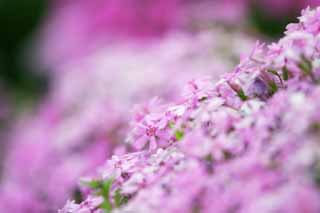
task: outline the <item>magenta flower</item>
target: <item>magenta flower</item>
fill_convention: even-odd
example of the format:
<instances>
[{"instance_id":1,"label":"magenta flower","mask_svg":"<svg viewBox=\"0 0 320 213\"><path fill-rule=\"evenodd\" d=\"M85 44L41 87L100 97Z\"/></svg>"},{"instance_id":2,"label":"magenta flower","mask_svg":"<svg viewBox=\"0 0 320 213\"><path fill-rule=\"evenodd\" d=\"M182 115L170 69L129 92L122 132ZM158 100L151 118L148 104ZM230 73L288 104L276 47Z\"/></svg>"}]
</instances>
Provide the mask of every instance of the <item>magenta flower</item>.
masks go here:
<instances>
[{"instance_id":1,"label":"magenta flower","mask_svg":"<svg viewBox=\"0 0 320 213\"><path fill-rule=\"evenodd\" d=\"M315 19L320 11L307 9L303 13L298 26L313 20L311 26L295 27L291 25L283 38L277 43L268 46L258 43L253 50L232 72L225 75L214 85L207 79L192 80L188 84L181 100L161 105L152 103L143 107L133 119L128 139L129 143L143 151L112 157L96 176L100 183L111 183L110 191L103 201L108 203L107 208L101 205L101 209L109 209L115 212L159 212L159 208L169 213L182 212L320 212L319 176L320 172L318 146L320 115L318 111L320 104L318 97L320 93L317 69L319 68L317 43L318 37L315 26L320 25L320 19ZM79 205L85 205L85 200Z\"/></svg>"}]
</instances>

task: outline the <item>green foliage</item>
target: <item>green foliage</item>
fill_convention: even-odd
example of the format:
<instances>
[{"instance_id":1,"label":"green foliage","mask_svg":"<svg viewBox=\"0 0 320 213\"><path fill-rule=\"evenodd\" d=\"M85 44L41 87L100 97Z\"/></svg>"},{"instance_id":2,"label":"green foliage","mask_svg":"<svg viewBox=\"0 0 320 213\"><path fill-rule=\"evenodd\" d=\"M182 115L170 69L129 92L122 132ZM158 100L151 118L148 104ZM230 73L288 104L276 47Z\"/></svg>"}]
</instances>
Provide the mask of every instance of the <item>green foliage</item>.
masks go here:
<instances>
[{"instance_id":1,"label":"green foliage","mask_svg":"<svg viewBox=\"0 0 320 213\"><path fill-rule=\"evenodd\" d=\"M103 202L100 206L100 208L104 210L107 213L111 212L112 210L121 206L127 203L129 199L129 197L122 195L120 189L116 189L113 196L111 195L111 191L114 180L113 178L110 178L106 180L97 180L83 181L81 182L83 185L88 187L95 191L95 194L103 197Z\"/></svg>"},{"instance_id":2,"label":"green foliage","mask_svg":"<svg viewBox=\"0 0 320 213\"><path fill-rule=\"evenodd\" d=\"M116 191L114 197L115 206L118 207L119 207L127 203L129 199L130 198L121 194L119 189L117 190Z\"/></svg>"},{"instance_id":3,"label":"green foliage","mask_svg":"<svg viewBox=\"0 0 320 213\"><path fill-rule=\"evenodd\" d=\"M107 213L111 211L112 209L112 204L110 200L110 192L113 181L113 179L109 179L102 182L99 192L98 193L98 194L103 196L104 200L105 201L101 204L101 208L105 210Z\"/></svg>"},{"instance_id":4,"label":"green foliage","mask_svg":"<svg viewBox=\"0 0 320 213\"><path fill-rule=\"evenodd\" d=\"M265 8L261 7L259 0L251 0L249 15L249 19L253 27L263 34L268 36L272 38L279 38L282 34L285 29L286 25L291 22L295 22L295 19L300 11L299 10L295 11L291 11L291 13L289 14L285 14L277 16L276 16L271 12L266 10Z\"/></svg>"},{"instance_id":5,"label":"green foliage","mask_svg":"<svg viewBox=\"0 0 320 213\"><path fill-rule=\"evenodd\" d=\"M237 90L237 94L238 96L242 101L246 101L248 98L245 94L243 90L241 88L238 92Z\"/></svg>"},{"instance_id":6,"label":"green foliage","mask_svg":"<svg viewBox=\"0 0 320 213\"><path fill-rule=\"evenodd\" d=\"M175 137L177 141L178 141L182 140L184 136L184 132L181 130L176 130L175 133Z\"/></svg>"},{"instance_id":7,"label":"green foliage","mask_svg":"<svg viewBox=\"0 0 320 213\"><path fill-rule=\"evenodd\" d=\"M278 86L277 85L274 81L271 81L268 83L269 87L269 92L271 95L275 94L278 90Z\"/></svg>"},{"instance_id":8,"label":"green foliage","mask_svg":"<svg viewBox=\"0 0 320 213\"><path fill-rule=\"evenodd\" d=\"M289 71L287 67L284 67L282 70L282 77L284 81L287 81L289 78Z\"/></svg>"},{"instance_id":9,"label":"green foliage","mask_svg":"<svg viewBox=\"0 0 320 213\"><path fill-rule=\"evenodd\" d=\"M306 75L310 75L312 71L312 65L310 61L303 57L302 56L300 63L298 65L302 72Z\"/></svg>"},{"instance_id":10,"label":"green foliage","mask_svg":"<svg viewBox=\"0 0 320 213\"><path fill-rule=\"evenodd\" d=\"M12 98L16 105L24 107L25 104L31 103L42 96L47 89L48 85L47 77L37 70L26 65L26 64L22 57L29 40L32 38L33 34L38 28L46 12L47 6L47 0L0 0L0 79L0 84L3 84L5 88L9 91L8 95L13 96Z\"/></svg>"}]
</instances>

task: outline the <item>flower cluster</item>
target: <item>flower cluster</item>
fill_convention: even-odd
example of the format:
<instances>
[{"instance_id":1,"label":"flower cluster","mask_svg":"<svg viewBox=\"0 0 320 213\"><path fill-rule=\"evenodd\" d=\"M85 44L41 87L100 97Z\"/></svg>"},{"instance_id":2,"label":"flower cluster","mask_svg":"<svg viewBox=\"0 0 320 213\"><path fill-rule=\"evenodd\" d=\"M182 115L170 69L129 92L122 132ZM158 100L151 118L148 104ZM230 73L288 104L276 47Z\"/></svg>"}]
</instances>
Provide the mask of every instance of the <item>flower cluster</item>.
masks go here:
<instances>
[{"instance_id":1,"label":"flower cluster","mask_svg":"<svg viewBox=\"0 0 320 213\"><path fill-rule=\"evenodd\" d=\"M279 42L267 45L257 42L251 52L242 51L252 48L251 37L238 32L251 0L107 0L80 0L78 1L55 1L40 43L42 63L54 71L49 93L35 111L19 118L10 131L6 156L0 156L4 169L1 162L0 212L53 212L60 208L60 213L85 212L173 212L320 212L320 167L318 142L320 126L319 102L317 98L320 94L320 8L304 10L298 23L288 25L285 35ZM272 0L258 2L278 11L290 8L291 2L287 1ZM7 120L1 116L9 114L6 103L0 102L0 120ZM301 0L297 5L316 4L318 0ZM241 54L247 54L231 72ZM238 26L234 29L223 29L231 23ZM4 129L0 129L0 140Z\"/></svg>"},{"instance_id":2,"label":"flower cluster","mask_svg":"<svg viewBox=\"0 0 320 213\"><path fill-rule=\"evenodd\" d=\"M148 103L137 108L129 129L127 140L128 153L113 155L99 170L96 175L81 180L81 193L85 200L77 204L73 201L67 203L60 213L84 212L88 209L93 212L209 212L320 212L319 176L320 172L319 155L320 103L318 99L320 92L319 54L320 30L320 8L312 9L307 8L303 11L298 23L289 25L284 37L278 42L268 46L258 43L249 55L241 60L240 64L231 72L224 75L218 82L213 83L208 77L190 81L180 99L163 105L155 99Z\"/></svg>"},{"instance_id":3,"label":"flower cluster","mask_svg":"<svg viewBox=\"0 0 320 213\"><path fill-rule=\"evenodd\" d=\"M215 81L219 75L230 70L235 63L233 59L238 58L243 49L248 49L253 44L250 39L237 32L233 34L227 33L222 29L202 31L191 35L182 33L178 34L171 34L156 43L146 43L142 46L122 42L100 47L99 51L81 57L77 60L56 66L57 72L53 74L50 92L36 110L20 118L14 125L14 131L10 134L8 151L5 157L3 174L1 178L0 199L0 212L51 212L61 207L69 197L77 197L80 193L77 185L78 179L82 176L90 174L113 153L123 153L130 145L124 142L141 136L140 145L148 144L141 132L151 125L157 125L157 115L148 115L149 111L155 113L162 113L163 107L156 108L160 99L167 102L176 100L184 82L202 75L210 75ZM156 94L159 98L142 107L137 106L134 110L137 114L131 123L143 123L127 137L131 108L134 104L148 100ZM155 129L148 128L148 134L153 136ZM181 114L178 109L171 108L172 113ZM157 135L161 133L165 138L165 131L156 130ZM206 93L194 91L200 97Z\"/></svg>"}]
</instances>

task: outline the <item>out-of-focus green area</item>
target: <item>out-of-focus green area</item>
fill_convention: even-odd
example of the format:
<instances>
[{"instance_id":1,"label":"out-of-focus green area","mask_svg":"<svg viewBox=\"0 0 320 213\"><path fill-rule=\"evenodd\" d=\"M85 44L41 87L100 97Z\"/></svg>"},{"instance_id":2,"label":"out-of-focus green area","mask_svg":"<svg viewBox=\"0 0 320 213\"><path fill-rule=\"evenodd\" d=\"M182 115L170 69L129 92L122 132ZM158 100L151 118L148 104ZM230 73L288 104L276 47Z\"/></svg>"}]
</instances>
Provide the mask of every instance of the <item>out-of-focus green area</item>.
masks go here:
<instances>
[{"instance_id":1,"label":"out-of-focus green area","mask_svg":"<svg viewBox=\"0 0 320 213\"><path fill-rule=\"evenodd\" d=\"M287 14L279 15L279 13L276 17L269 9L268 11L263 8L262 5L259 5L259 1L251 1L250 8L249 17L248 17L251 24L253 28L254 28L259 32L273 39L276 39L281 37L282 36L286 26L289 23L296 22L296 18L299 14L300 12L299 10L293 11Z\"/></svg>"},{"instance_id":2,"label":"out-of-focus green area","mask_svg":"<svg viewBox=\"0 0 320 213\"><path fill-rule=\"evenodd\" d=\"M30 101L35 99L45 92L48 81L43 72L38 72L38 70L31 70L30 66L27 66L24 58L23 60L23 55L28 44L33 34L37 29L46 15L47 7L47 1L43 0L1 0L0 3L0 84L2 84L1 89L5 90L4 92L13 99L12 101L17 104L23 103L25 101Z\"/></svg>"}]
</instances>

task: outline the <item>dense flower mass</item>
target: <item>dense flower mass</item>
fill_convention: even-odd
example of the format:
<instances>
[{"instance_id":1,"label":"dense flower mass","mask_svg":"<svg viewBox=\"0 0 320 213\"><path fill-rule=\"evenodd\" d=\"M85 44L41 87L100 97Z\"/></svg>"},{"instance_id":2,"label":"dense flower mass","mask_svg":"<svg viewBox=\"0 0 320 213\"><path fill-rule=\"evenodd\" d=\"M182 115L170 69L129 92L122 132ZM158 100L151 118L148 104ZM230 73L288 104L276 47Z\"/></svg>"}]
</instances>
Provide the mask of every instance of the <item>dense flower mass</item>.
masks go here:
<instances>
[{"instance_id":1,"label":"dense flower mass","mask_svg":"<svg viewBox=\"0 0 320 213\"><path fill-rule=\"evenodd\" d=\"M300 0L293 4L289 1L269 0L110 0L106 1L94 0L62 1L51 1L51 9L40 34L37 49L41 53L39 67L51 70L49 91L32 112L21 112L14 122L7 123L11 114L11 103L0 96L0 121L6 121L0 128L0 212L12 212L107 213L142 213L163 212L167 213L234 212L298 212L315 213L320 212L320 155L319 150L320 115L318 111L320 90L320 8L303 10L298 23L289 24L282 38L275 43L252 42L254 36L258 36L246 21L254 4L278 16L296 11L307 5L317 5L320 0Z\"/></svg>"},{"instance_id":2,"label":"dense flower mass","mask_svg":"<svg viewBox=\"0 0 320 213\"><path fill-rule=\"evenodd\" d=\"M96 175L82 178L80 182L81 198L76 201L68 201L60 213L81 212L221 212L320 212L319 169L319 133L320 115L318 111L320 104L318 98L320 94L319 82L320 8L312 9L307 8L303 11L298 23L288 25L285 35L279 42L268 45L257 43L253 49L232 72L225 74L216 84L208 77L190 80L182 92L182 96L171 102L160 103L158 99L153 99L146 104L136 108L128 130L126 141L110 159L99 169Z\"/></svg>"},{"instance_id":3,"label":"dense flower mass","mask_svg":"<svg viewBox=\"0 0 320 213\"><path fill-rule=\"evenodd\" d=\"M59 70L53 78L50 93L34 113L19 120L15 127L15 132L10 135L10 144L5 162L5 166L0 191L0 211L17 212L51 212L61 207L69 197L79 194L77 183L80 177L89 174L108 157L114 152L123 153L128 145L124 142L138 137L142 139L130 148L147 145L147 136L144 131L148 130L148 135L153 135L156 143L159 136L163 137L163 144L167 140L165 131L151 127L158 124L157 116L148 116L149 111L161 113L163 108L158 104L166 102L177 100L179 92L183 92L183 84L190 79L209 74L215 82L219 76L232 68L243 49L249 49L252 43L250 39L237 32L233 34L227 33L222 29L202 31L193 35L185 34L171 34L156 43L144 44L142 47L129 42L115 43L106 47L101 47L98 51L82 57L77 60L55 67ZM130 111L136 112L132 125L146 119L146 123L133 131L131 135L126 134L130 120ZM143 106L131 107L139 102L146 100L156 95L160 97ZM179 115L183 112L177 108L172 108L170 113ZM204 87L202 92L195 91L199 97L205 95ZM194 93L186 94L188 97Z\"/></svg>"}]
</instances>

